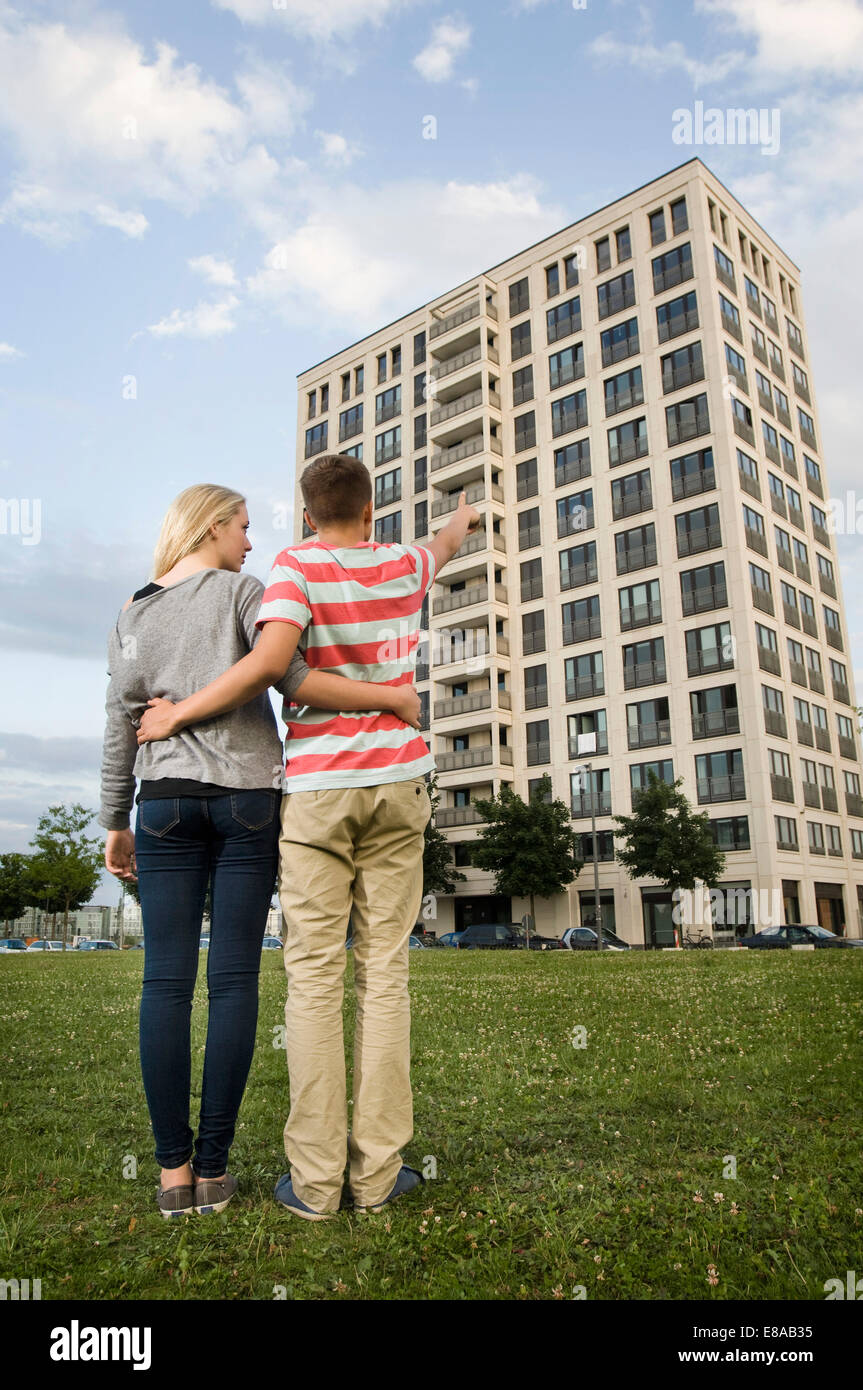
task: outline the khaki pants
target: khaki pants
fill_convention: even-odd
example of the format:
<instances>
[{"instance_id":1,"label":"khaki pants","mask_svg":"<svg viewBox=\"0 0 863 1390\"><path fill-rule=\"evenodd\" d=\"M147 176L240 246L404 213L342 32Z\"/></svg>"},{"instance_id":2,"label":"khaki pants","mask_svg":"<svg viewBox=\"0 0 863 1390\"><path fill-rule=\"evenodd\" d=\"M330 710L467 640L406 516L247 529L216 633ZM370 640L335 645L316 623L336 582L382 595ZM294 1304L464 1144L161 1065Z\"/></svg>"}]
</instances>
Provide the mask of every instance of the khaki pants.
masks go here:
<instances>
[{"instance_id":1,"label":"khaki pants","mask_svg":"<svg viewBox=\"0 0 863 1390\"><path fill-rule=\"evenodd\" d=\"M432 812L424 778L367 787L289 793L283 798L280 843L281 866L280 899L286 924L285 961L288 989L285 1017L291 1105L283 1136L295 1194L316 1212L339 1209L347 1150L348 1128L342 1010L348 917L353 916L353 961L356 997L353 1099L350 1152L350 1186L357 1205L373 1205L390 1194L402 1163L400 1150L413 1136L413 1114L410 1069L409 939L422 902L423 832Z\"/></svg>"}]
</instances>

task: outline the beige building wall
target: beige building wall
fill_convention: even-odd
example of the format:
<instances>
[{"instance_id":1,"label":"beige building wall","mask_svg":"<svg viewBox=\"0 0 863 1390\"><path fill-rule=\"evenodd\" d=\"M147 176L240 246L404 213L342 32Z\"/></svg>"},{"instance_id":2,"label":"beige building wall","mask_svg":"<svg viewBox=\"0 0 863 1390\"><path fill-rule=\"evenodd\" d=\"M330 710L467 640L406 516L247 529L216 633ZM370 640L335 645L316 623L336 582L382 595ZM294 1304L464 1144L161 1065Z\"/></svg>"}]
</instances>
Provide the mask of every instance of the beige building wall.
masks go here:
<instances>
[{"instance_id":1,"label":"beige building wall","mask_svg":"<svg viewBox=\"0 0 863 1390\"><path fill-rule=\"evenodd\" d=\"M431 590L428 668L418 668L418 688L429 697L429 737L442 791L438 822L456 844L476 837L479 817L466 802L498 791L504 781L526 797L529 780L549 772L555 794L573 806L575 829L590 832L589 800L572 797L571 776L581 763L569 738L570 717L605 710L608 750L593 757L593 768L607 774L611 813L631 813L630 766L669 759L692 805L715 819L746 818L750 846L727 851L722 883L778 894L781 919L794 908L783 885L796 884L800 921L835 923L828 895L841 890L846 933L860 936L863 887L863 804L858 783L860 769L853 675L835 545L828 531L814 526L810 503L829 513L829 490L811 371L798 268L698 159L692 160L414 311L302 374L299 385L296 539L303 535L299 475L311 457L358 447L376 485L376 526L400 514L402 542L426 539L444 525L461 487L485 517L485 530L468 542ZM659 884L629 879L621 865L606 861L599 864L600 893L613 896L615 931L634 944L665 940L669 908L660 906L656 937L642 895ZM568 893L537 905L537 929L556 936L592 909L593 871L589 861ZM709 564L724 566L724 589L713 606L684 612L680 575ZM625 689L622 649L649 638L664 640L664 670L639 668L651 682ZM736 687L737 714L708 714L709 737L695 737L690 695L720 686ZM655 579L662 609L633 613L656 621L621 630L618 590ZM721 670L687 657L686 632L726 623L730 635ZM437 900L437 934L456 925L456 903L493 892L491 876L467 867L456 896ZM645 418L648 452L611 466L608 430ZM643 524L656 528L642 565L618 574L615 538ZM644 400L606 415L605 381L639 366ZM643 731L630 747L627 705L667 699L669 727ZM558 501L590 488L594 497L587 527L559 535ZM595 565L570 589L561 586L560 551L595 542ZM603 364L602 333L637 318L638 352ZM590 680L567 678L567 661L595 653L603 657L604 693L584 694ZM670 461L711 449L713 476L673 484ZM666 409L699 397L706 400L708 420L682 421L680 443L669 442ZM699 787L696 758L739 750L743 774L724 783L714 763ZM552 388L549 358L581 343L584 372ZM661 342L656 308L695 292L698 324L677 315ZM613 484L646 469L650 477L649 506L612 498ZM547 314L578 296L581 325L548 342ZM590 468L583 478L555 467L555 451L589 440ZM600 318L597 289L629 271L635 299L611 298L611 312ZM564 632L562 604L597 596L601 632L577 615ZM700 343L704 379L684 363L664 380L662 357ZM686 540L690 553L678 553L677 517L707 506L718 508ZM826 734L796 723L794 697L826 711ZM815 624L783 606L782 580L814 603ZM780 565L774 525L807 547L808 573L800 553ZM566 415L553 433L553 406L582 390L587 411ZM770 574L773 614L750 583L750 562ZM786 724L763 708L763 686L781 693ZM762 436L762 420L793 445L793 462ZM775 634L778 662L756 644L756 621ZM763 519L764 543L744 527L744 505ZM746 390L729 367L726 344L744 358ZM533 397L519 398L517 372L533 367ZM528 693L525 672L544 665L545 689ZM738 449L756 462L757 486L740 473ZM823 605L839 612L839 634L828 642ZM598 800L597 831L613 829L606 800ZM803 647L803 671L789 662L788 637ZM536 435L517 435L517 420L533 411ZM610 266L599 270L597 242L610 239ZM691 272L674 268L675 252L690 247ZM847 689L831 679L831 657L845 666ZM653 262L670 251L672 256L656 289ZM803 788L803 758L815 764L815 787ZM798 406L814 420L814 438L802 435ZM685 224L674 230L671 208L685 199ZM756 388L756 370L771 384L771 406ZM838 715L852 721L852 738L840 742ZM750 412L751 426L731 413L734 397ZM544 614L544 648L528 627ZM654 241L657 211L664 211L665 240ZM777 417L777 387L788 399L788 416ZM817 555L831 561L834 579L819 574ZM788 511L789 486L801 496L801 511ZM566 265L578 267L578 283L566 288ZM805 453L820 469L820 482L805 471ZM363 403L362 428L344 414ZM514 898L510 915L519 919L529 904ZM819 657L824 689L806 663ZM782 483L782 498L770 491L769 474ZM796 825L798 849L790 849L789 821ZM840 846L828 845L829 827L838 828ZM787 319L800 331L793 351ZM722 315L720 293L737 313ZM533 726L548 721L547 743ZM529 322L530 351L519 354ZM399 402L382 394L400 385ZM558 288L545 272L557 265ZM400 443L385 433L400 425ZM808 378L794 381L794 362Z\"/></svg>"}]
</instances>

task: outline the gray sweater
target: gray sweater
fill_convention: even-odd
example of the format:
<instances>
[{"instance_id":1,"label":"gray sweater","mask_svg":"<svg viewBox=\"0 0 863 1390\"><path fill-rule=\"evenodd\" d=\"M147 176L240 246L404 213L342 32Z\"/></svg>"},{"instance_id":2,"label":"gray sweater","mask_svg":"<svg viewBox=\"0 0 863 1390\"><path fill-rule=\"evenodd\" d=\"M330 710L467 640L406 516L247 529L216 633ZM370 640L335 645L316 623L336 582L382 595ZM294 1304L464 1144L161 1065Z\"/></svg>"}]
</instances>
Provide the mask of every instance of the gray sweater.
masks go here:
<instances>
[{"instance_id":1,"label":"gray sweater","mask_svg":"<svg viewBox=\"0 0 863 1390\"><path fill-rule=\"evenodd\" d=\"M177 702L208 684L252 650L259 635L254 626L264 588L259 579L227 570L206 569L134 603L120 614L108 642L109 684L106 705L107 720L103 749L99 824L108 829L127 829L134 800L136 776L147 780L182 778L239 788L283 787L283 758L277 723L266 691L238 709L186 728L167 740L137 746L136 727L150 698L161 697ZM290 700L310 671L298 651L277 690Z\"/></svg>"}]
</instances>

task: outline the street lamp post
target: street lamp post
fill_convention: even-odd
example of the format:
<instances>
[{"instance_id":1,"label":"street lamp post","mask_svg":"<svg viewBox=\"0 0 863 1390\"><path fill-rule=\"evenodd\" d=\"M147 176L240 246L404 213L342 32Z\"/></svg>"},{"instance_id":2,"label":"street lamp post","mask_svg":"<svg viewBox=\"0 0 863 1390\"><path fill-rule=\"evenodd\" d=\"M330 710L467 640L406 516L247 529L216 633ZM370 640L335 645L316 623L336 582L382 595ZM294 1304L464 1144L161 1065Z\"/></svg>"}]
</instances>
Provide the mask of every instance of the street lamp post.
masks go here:
<instances>
[{"instance_id":1,"label":"street lamp post","mask_svg":"<svg viewBox=\"0 0 863 1390\"><path fill-rule=\"evenodd\" d=\"M597 941L596 950L602 950L601 932L601 919L596 822L596 812L595 793L590 790L592 839L592 850L594 877L595 923ZM596 733L577 734L577 754L596 752ZM591 761L579 766L578 772L587 772L589 787L593 769Z\"/></svg>"}]
</instances>

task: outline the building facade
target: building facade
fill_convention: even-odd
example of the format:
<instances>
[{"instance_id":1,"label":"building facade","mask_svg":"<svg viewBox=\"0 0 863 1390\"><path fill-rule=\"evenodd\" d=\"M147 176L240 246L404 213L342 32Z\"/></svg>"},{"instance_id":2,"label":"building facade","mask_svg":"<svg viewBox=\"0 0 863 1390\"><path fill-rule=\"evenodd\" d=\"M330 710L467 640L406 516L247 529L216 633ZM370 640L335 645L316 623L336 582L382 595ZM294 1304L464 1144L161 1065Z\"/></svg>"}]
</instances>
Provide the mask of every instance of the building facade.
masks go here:
<instances>
[{"instance_id":1,"label":"building facade","mask_svg":"<svg viewBox=\"0 0 863 1390\"><path fill-rule=\"evenodd\" d=\"M508 785L526 798L545 772L571 812L586 864L568 892L537 904L536 928L547 937L594 919L592 814L595 818L602 922L634 945L658 946L672 941L672 898L654 881L631 879L614 857L611 814L628 814L650 768L666 781L678 777L726 856L713 930L717 943L776 920L801 921L860 936L863 917L863 799L854 688L798 268L697 157L459 286L307 371L299 379L296 539L305 535L299 479L305 464L324 451L362 457L374 480L374 536L380 541L423 542L445 524L463 488L485 520L433 587L416 671L428 740L436 760L441 801L437 817L465 879L453 896L439 898L430 927L439 934L475 921L518 920L527 901L495 898L491 876L470 866L471 845L482 821L472 803ZM593 736L589 772L581 735Z\"/></svg>"}]
</instances>

